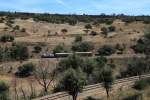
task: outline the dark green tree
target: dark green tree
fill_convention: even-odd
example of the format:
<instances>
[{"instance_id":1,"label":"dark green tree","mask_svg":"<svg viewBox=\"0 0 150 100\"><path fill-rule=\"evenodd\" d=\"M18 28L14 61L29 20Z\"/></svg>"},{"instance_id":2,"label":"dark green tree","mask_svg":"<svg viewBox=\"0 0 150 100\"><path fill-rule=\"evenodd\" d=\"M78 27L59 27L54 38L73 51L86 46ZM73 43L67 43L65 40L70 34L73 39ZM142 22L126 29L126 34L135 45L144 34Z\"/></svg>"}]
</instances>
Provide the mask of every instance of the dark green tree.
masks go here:
<instances>
[{"instance_id":1,"label":"dark green tree","mask_svg":"<svg viewBox=\"0 0 150 100\"><path fill-rule=\"evenodd\" d=\"M105 67L102 73L103 81L103 86L105 89L107 94L107 98L109 98L109 93L112 87L112 86L114 79L112 71L110 67L108 66L106 67Z\"/></svg>"},{"instance_id":2,"label":"dark green tree","mask_svg":"<svg viewBox=\"0 0 150 100\"><path fill-rule=\"evenodd\" d=\"M66 91L71 95L72 95L73 100L77 100L78 93L81 92L82 92L83 88L86 84L86 75L82 72L80 68L76 70L75 70L71 68L70 70L69 68L65 76L60 83L65 91Z\"/></svg>"}]
</instances>

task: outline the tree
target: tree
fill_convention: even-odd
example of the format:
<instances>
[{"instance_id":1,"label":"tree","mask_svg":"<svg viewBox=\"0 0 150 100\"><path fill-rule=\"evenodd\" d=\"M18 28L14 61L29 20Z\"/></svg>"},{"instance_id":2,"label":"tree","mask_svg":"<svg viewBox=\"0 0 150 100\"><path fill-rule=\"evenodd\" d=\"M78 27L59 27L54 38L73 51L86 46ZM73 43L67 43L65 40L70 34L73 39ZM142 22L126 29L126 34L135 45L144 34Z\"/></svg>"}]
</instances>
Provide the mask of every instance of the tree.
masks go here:
<instances>
[{"instance_id":1,"label":"tree","mask_svg":"<svg viewBox=\"0 0 150 100\"><path fill-rule=\"evenodd\" d=\"M40 61L38 65L37 64L36 68L34 72L34 76L35 78L38 82L43 88L45 93L49 92L48 91L48 89L51 84L55 78L56 74L54 70L55 69L51 69L52 67L50 66L53 66L49 64L51 63L47 60L48 61Z\"/></svg>"},{"instance_id":2,"label":"tree","mask_svg":"<svg viewBox=\"0 0 150 100\"><path fill-rule=\"evenodd\" d=\"M71 68L70 70L69 68L65 76L61 81L60 83L64 90L68 92L71 96L72 95L73 100L77 100L78 93L81 92L82 92L83 88L86 84L86 75L82 72L80 68L77 70L75 70Z\"/></svg>"},{"instance_id":3,"label":"tree","mask_svg":"<svg viewBox=\"0 0 150 100\"><path fill-rule=\"evenodd\" d=\"M104 67L107 62L107 58L102 56L98 57L96 59L98 66Z\"/></svg>"},{"instance_id":4,"label":"tree","mask_svg":"<svg viewBox=\"0 0 150 100\"><path fill-rule=\"evenodd\" d=\"M113 75L111 68L107 66L106 69L105 67L102 73L103 81L103 86L105 89L107 94L107 98L109 98L109 92L112 87L113 81L114 80Z\"/></svg>"},{"instance_id":5,"label":"tree","mask_svg":"<svg viewBox=\"0 0 150 100\"><path fill-rule=\"evenodd\" d=\"M95 67L96 67L96 63L95 60L87 59L86 59L83 64L83 70L87 75L88 79L89 77L92 73Z\"/></svg>"}]
</instances>

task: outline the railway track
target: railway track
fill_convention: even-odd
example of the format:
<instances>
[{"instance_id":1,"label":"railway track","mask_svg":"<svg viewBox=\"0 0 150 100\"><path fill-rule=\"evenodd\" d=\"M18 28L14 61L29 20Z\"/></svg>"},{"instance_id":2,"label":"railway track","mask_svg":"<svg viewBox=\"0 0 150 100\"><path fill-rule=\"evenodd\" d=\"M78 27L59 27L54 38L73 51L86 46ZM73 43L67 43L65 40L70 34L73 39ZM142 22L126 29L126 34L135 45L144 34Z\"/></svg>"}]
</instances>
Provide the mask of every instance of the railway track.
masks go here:
<instances>
[{"instance_id":1,"label":"railway track","mask_svg":"<svg viewBox=\"0 0 150 100\"><path fill-rule=\"evenodd\" d=\"M87 96L91 96L95 94L94 92L98 91L98 93L104 93L105 91L103 87L103 85L104 84L101 83L97 84L85 86L82 93L79 93L79 98L83 98ZM123 86L130 87L133 85L135 81L139 80L139 76L132 76L134 77L125 78L116 80L113 84L112 86L112 88L113 86L112 91L116 91L114 90L118 89ZM70 97L70 95L66 92L61 92L53 94L39 98L33 99L34 100L67 100L65 99ZM146 75L141 75L141 79L150 78L150 74L144 74ZM125 84L127 85L122 85Z\"/></svg>"}]
</instances>

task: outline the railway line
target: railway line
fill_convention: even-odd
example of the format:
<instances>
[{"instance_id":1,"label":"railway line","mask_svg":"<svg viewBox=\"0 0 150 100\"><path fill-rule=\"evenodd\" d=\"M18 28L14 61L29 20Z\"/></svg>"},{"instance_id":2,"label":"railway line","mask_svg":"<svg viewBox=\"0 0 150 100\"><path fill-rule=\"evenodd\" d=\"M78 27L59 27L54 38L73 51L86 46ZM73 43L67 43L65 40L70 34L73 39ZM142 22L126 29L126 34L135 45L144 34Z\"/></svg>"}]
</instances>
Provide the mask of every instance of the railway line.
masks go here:
<instances>
[{"instance_id":1,"label":"railway line","mask_svg":"<svg viewBox=\"0 0 150 100\"><path fill-rule=\"evenodd\" d=\"M78 98L79 99L86 98L84 97L91 96L97 94L101 94L103 97L105 94L105 89L103 87L103 83L99 83L97 84L85 86L82 93L79 93ZM116 80L113 84L112 86L112 90L110 91L114 92L120 89L121 88L128 88L134 85L135 81L139 80L139 76L132 76L134 77L125 78ZM35 100L70 100L71 98L71 96L66 92L61 92L57 93L46 96L40 98L32 99ZM141 79L143 79L150 78L150 74L143 74L145 75L141 75Z\"/></svg>"}]
</instances>

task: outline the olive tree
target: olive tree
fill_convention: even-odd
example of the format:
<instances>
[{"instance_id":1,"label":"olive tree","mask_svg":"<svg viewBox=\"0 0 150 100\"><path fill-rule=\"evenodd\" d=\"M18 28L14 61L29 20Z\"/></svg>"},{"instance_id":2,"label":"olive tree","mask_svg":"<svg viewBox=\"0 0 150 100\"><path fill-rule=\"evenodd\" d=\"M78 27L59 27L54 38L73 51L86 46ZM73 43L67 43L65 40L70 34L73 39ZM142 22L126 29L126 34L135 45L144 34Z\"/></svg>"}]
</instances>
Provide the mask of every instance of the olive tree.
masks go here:
<instances>
[{"instance_id":1,"label":"olive tree","mask_svg":"<svg viewBox=\"0 0 150 100\"><path fill-rule=\"evenodd\" d=\"M109 91L110 91L112 87L113 81L114 80L112 71L110 67L106 66L103 71L102 73L103 81L103 86L105 89L107 94L107 98L109 98Z\"/></svg>"},{"instance_id":2,"label":"olive tree","mask_svg":"<svg viewBox=\"0 0 150 100\"><path fill-rule=\"evenodd\" d=\"M81 92L82 92L84 85L86 85L86 76L82 71L80 68L76 70L75 70L71 68L69 69L68 70L66 74L62 80L61 81L60 83L61 87L65 90L63 91L67 91L70 95L72 95L73 100L77 100L78 93Z\"/></svg>"}]
</instances>

